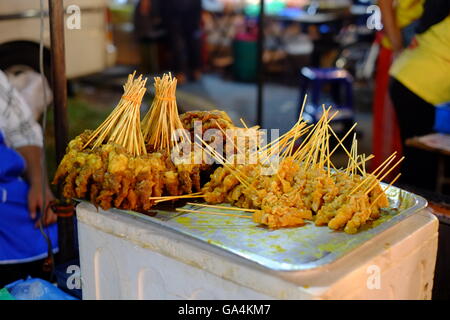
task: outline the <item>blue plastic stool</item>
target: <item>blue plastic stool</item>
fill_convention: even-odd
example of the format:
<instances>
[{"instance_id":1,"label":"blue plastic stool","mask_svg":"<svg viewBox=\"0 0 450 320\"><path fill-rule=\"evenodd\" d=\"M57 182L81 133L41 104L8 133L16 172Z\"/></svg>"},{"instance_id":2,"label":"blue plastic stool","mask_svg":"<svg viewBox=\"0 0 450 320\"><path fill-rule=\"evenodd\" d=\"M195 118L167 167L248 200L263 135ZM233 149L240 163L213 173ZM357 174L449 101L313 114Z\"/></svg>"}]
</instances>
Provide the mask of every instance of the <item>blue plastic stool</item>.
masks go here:
<instances>
[{"instance_id":1,"label":"blue plastic stool","mask_svg":"<svg viewBox=\"0 0 450 320\"><path fill-rule=\"evenodd\" d=\"M343 123L343 130L354 123L354 119L352 77L346 70L337 68L316 68L304 67L301 69L300 102L300 107L302 106L304 97L309 91L309 94L303 115L303 118L307 121L314 123L318 121L322 114L322 103L325 103L325 107L332 106L332 110L339 111L339 113L332 121L333 127L339 122ZM331 86L331 101L322 101L321 97L323 88L326 84Z\"/></svg>"}]
</instances>

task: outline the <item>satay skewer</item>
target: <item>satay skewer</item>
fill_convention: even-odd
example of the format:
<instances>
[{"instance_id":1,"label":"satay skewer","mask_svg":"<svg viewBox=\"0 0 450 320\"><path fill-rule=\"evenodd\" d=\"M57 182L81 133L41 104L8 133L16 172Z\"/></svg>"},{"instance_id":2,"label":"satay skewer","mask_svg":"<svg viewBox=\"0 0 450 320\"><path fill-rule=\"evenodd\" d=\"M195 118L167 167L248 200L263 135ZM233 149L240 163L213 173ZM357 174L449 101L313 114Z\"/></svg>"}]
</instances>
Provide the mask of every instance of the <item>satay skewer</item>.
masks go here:
<instances>
[{"instance_id":1,"label":"satay skewer","mask_svg":"<svg viewBox=\"0 0 450 320\"><path fill-rule=\"evenodd\" d=\"M240 122L243 124L246 129L249 129L247 125L243 119L244 118L240 118Z\"/></svg>"},{"instance_id":2,"label":"satay skewer","mask_svg":"<svg viewBox=\"0 0 450 320\"><path fill-rule=\"evenodd\" d=\"M306 103L307 99L307 95L305 95L301 109L300 114L299 112L299 117L294 127L301 124L305 124L303 125L306 126L306 122L302 122L302 117ZM290 155L292 155L293 148L298 138L298 136L297 138L298 130L295 130L295 134L292 140L288 150L289 150L287 154Z\"/></svg>"},{"instance_id":3,"label":"satay skewer","mask_svg":"<svg viewBox=\"0 0 450 320\"><path fill-rule=\"evenodd\" d=\"M371 209L383 195L385 195L387 190L400 178L401 174L400 172L390 183L388 186L383 189L382 193L379 194L372 203L370 207Z\"/></svg>"},{"instance_id":4,"label":"satay skewer","mask_svg":"<svg viewBox=\"0 0 450 320\"><path fill-rule=\"evenodd\" d=\"M177 208L176 211L181 212L192 213L205 214L210 215L225 216L232 217L247 218L252 219L252 216L241 215L224 213L215 212L207 211L201 211L186 209L181 208Z\"/></svg>"},{"instance_id":5,"label":"satay skewer","mask_svg":"<svg viewBox=\"0 0 450 320\"><path fill-rule=\"evenodd\" d=\"M386 159L374 172L381 168L382 168L380 172L378 172L375 176L373 172L371 175L368 175L349 193L350 195L357 191L360 188L369 181L370 178L372 178L378 181L378 178L385 169L389 167L390 164L395 158L396 151L391 156Z\"/></svg>"},{"instance_id":6,"label":"satay skewer","mask_svg":"<svg viewBox=\"0 0 450 320\"><path fill-rule=\"evenodd\" d=\"M294 130L298 129L297 128L302 122L302 117L304 109L306 103L307 95L305 95L300 114L299 113L299 117L297 121L294 125L292 129L287 132L270 143L260 148L260 151L263 151L270 148L281 140L285 139L293 132L298 132ZM314 125L310 125L308 128L312 127ZM306 125L306 124L304 121L303 123ZM303 131L306 132L307 132L307 130ZM299 135L299 136L300 137L302 134Z\"/></svg>"},{"instance_id":7,"label":"satay skewer","mask_svg":"<svg viewBox=\"0 0 450 320\"><path fill-rule=\"evenodd\" d=\"M200 141L205 145L207 149L203 149L209 154L220 163L229 170L232 175L243 185L247 188L250 188L256 191L251 185L249 181L248 183L243 176L243 175L238 169L234 167L232 163L230 163L207 144L204 140L197 136Z\"/></svg>"},{"instance_id":8,"label":"satay skewer","mask_svg":"<svg viewBox=\"0 0 450 320\"><path fill-rule=\"evenodd\" d=\"M402 157L399 161L394 164L378 181L378 178L374 179L377 180L366 188L365 193L366 194L370 193L375 187L378 183L379 185L379 181L381 181L387 177L389 173L391 173L405 158L406 157Z\"/></svg>"},{"instance_id":9,"label":"satay skewer","mask_svg":"<svg viewBox=\"0 0 450 320\"><path fill-rule=\"evenodd\" d=\"M357 162L350 153L347 149L343 144L341 140L339 139L337 135L334 131L330 125L329 127L330 131L336 139L337 140L339 144L352 162L354 163L358 163ZM360 169L358 165L357 168L363 176L363 173L361 169Z\"/></svg>"},{"instance_id":10,"label":"satay skewer","mask_svg":"<svg viewBox=\"0 0 450 320\"><path fill-rule=\"evenodd\" d=\"M202 207L215 208L227 210L240 211L255 212L259 210L243 208L235 207L224 206L218 205L213 205L198 203L189 202L186 204L191 205L198 206Z\"/></svg>"}]
</instances>

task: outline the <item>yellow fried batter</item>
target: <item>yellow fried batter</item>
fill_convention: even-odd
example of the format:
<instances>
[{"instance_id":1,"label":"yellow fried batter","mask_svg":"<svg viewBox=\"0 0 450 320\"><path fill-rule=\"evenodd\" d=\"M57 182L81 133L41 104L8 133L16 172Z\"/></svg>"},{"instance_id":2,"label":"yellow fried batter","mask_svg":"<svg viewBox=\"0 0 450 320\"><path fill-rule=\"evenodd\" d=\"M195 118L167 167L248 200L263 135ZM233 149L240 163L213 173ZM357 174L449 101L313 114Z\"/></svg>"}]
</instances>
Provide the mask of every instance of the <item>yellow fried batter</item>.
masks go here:
<instances>
[{"instance_id":1,"label":"yellow fried batter","mask_svg":"<svg viewBox=\"0 0 450 320\"><path fill-rule=\"evenodd\" d=\"M376 180L368 174L367 185L374 183L374 189L366 193L356 188L362 182L362 176L353 176L341 171L329 173L323 168L315 167L304 170L299 163L290 158L286 158L280 163L276 174L266 176L254 173L261 169L261 165L235 166L241 172L245 171L251 183L251 188L245 187L230 173L230 169L221 166L211 175L210 180L202 189L205 195L205 200L209 203L217 203L226 202L242 208L257 209L253 216L253 221L267 226L272 229L302 225L307 220L315 220L315 224L319 226L325 225L334 230L343 230L347 233L354 233L368 221L378 218L380 208L386 208L389 204L388 199ZM357 192L350 194L355 188Z\"/></svg>"},{"instance_id":2,"label":"yellow fried batter","mask_svg":"<svg viewBox=\"0 0 450 320\"><path fill-rule=\"evenodd\" d=\"M155 204L149 197L158 197L165 194L172 195L178 195L200 191L200 171L210 167L204 164L181 164L175 165L167 154L156 152L134 157L127 153L123 147L112 143L104 144L94 150L88 148L81 150L89 136L89 132L85 132L70 142L65 155L56 172L53 183L61 185L63 196L67 198L81 198L87 199L106 210L113 207L138 211L147 211Z\"/></svg>"}]
</instances>

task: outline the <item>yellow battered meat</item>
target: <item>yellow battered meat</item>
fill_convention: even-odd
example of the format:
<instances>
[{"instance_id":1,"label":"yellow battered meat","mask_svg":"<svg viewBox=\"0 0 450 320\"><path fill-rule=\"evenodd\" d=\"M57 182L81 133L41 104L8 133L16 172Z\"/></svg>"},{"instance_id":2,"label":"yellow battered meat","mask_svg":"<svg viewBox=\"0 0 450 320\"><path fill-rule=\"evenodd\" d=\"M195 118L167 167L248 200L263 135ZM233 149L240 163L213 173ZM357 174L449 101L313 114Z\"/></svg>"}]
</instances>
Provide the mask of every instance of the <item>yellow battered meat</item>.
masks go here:
<instances>
[{"instance_id":1,"label":"yellow battered meat","mask_svg":"<svg viewBox=\"0 0 450 320\"><path fill-rule=\"evenodd\" d=\"M63 197L86 199L106 210L113 207L144 212L149 210L155 204L149 197L159 197L165 195L178 195L187 194L201 190L200 179L200 172L209 169L209 165L203 163L199 164L174 164L167 152L162 151L134 157L127 153L124 148L113 143L107 143L94 150L88 148L82 149L91 134L90 130L85 132L69 142L65 155L56 172L53 183L61 185Z\"/></svg>"},{"instance_id":2,"label":"yellow battered meat","mask_svg":"<svg viewBox=\"0 0 450 320\"><path fill-rule=\"evenodd\" d=\"M203 188L204 198L208 203L217 203L226 202L242 208L257 209L253 216L253 221L267 226L272 229L298 226L304 224L306 220L314 220L317 226L325 225L334 230L343 230L347 233L354 233L368 221L379 217L379 209L388 207L389 203L386 196L376 180L368 176L367 185L374 185L374 189L366 194L361 190L350 194L361 182L362 178L356 175L352 176L344 172L338 171L329 173L324 168L314 167L304 169L297 161L287 157L280 163L276 174L270 175L255 174L257 170L261 170L261 165L235 166L241 172L245 172L251 183L251 187L246 187L238 181L228 168L220 167L211 175L210 180ZM377 203L372 202L378 198Z\"/></svg>"},{"instance_id":3,"label":"yellow battered meat","mask_svg":"<svg viewBox=\"0 0 450 320\"><path fill-rule=\"evenodd\" d=\"M164 175L167 171L165 157L159 153L148 154L136 157L131 156L120 146L108 143L93 151L89 149L79 150L81 135L69 143L68 151L60 165L55 176L54 183L61 183L63 187L63 195L68 198L74 197L87 199L104 209L114 207L139 211L149 210L153 204L149 197L162 195L165 188L170 189L172 184L177 188L178 181L174 182L165 180ZM178 194L181 193L176 189L171 193Z\"/></svg>"},{"instance_id":4,"label":"yellow battered meat","mask_svg":"<svg viewBox=\"0 0 450 320\"><path fill-rule=\"evenodd\" d=\"M190 111L180 115L180 119L183 124L184 128L194 133L194 126L196 121L202 121L202 130L204 131L211 128L219 129L219 127L224 130L230 128L235 128L232 121L226 112L218 110L211 111Z\"/></svg>"}]
</instances>

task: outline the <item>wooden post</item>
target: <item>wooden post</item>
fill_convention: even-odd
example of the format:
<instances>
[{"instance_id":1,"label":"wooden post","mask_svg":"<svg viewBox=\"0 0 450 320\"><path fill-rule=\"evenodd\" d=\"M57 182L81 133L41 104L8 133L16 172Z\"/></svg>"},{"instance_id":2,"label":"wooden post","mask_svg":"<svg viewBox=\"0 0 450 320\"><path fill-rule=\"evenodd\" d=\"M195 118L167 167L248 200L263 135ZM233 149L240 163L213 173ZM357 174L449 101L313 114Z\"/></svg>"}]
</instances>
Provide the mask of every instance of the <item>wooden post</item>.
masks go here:
<instances>
[{"instance_id":1,"label":"wooden post","mask_svg":"<svg viewBox=\"0 0 450 320\"><path fill-rule=\"evenodd\" d=\"M54 105L54 126L55 136L56 158L58 164L61 161L65 153L65 149L68 142L67 100L67 83L65 67L65 54L64 31L64 13L63 0L49 0L49 17L50 27L51 49L52 88L53 89Z\"/></svg>"},{"instance_id":2,"label":"wooden post","mask_svg":"<svg viewBox=\"0 0 450 320\"><path fill-rule=\"evenodd\" d=\"M257 91L257 112L256 119L258 125L263 126L263 106L264 108L263 99L263 94L264 72L263 60L264 44L264 27L265 5L265 0L260 0L260 10L258 24L258 68Z\"/></svg>"},{"instance_id":3,"label":"wooden post","mask_svg":"<svg viewBox=\"0 0 450 320\"><path fill-rule=\"evenodd\" d=\"M49 6L49 17L50 27L51 49L52 87L54 103L54 124L56 155L57 163L60 163L65 153L65 149L68 142L68 127L67 104L67 83L65 65L64 18L65 12L63 4L63 0L48 0ZM57 264L66 263L73 260L77 257L77 253L75 249L74 228L74 208L71 203L58 205L53 208L58 217L58 235L59 251ZM59 189L58 189L58 198L63 199Z\"/></svg>"}]
</instances>

